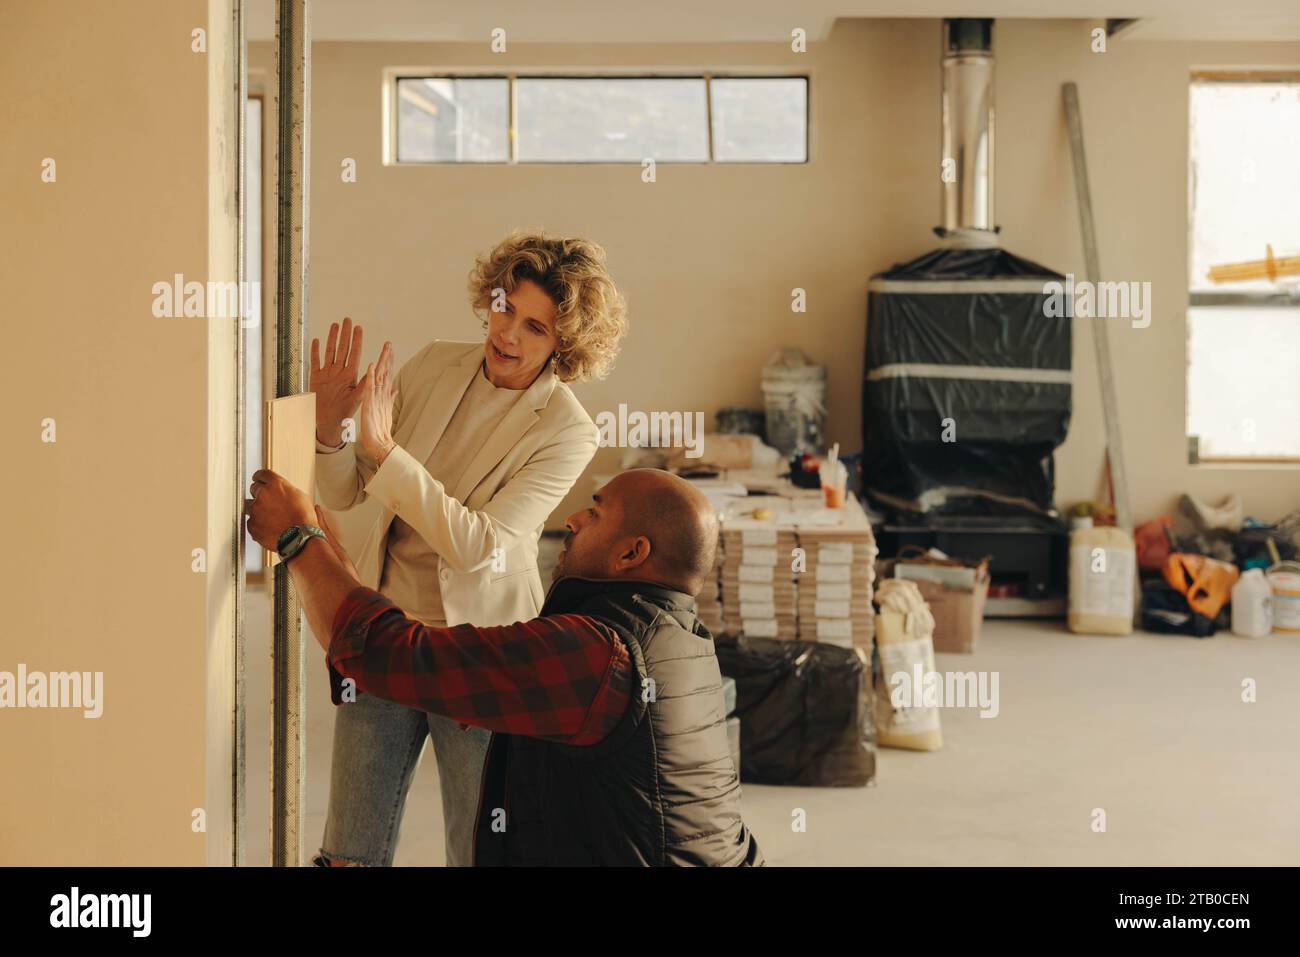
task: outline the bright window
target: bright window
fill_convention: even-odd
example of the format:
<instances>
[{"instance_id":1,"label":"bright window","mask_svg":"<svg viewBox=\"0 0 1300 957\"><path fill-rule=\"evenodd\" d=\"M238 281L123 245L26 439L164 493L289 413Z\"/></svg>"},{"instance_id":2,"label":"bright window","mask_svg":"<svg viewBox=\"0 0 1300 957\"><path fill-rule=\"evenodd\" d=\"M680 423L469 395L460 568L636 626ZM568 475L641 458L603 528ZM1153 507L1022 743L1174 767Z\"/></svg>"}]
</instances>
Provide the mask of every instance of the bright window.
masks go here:
<instances>
[{"instance_id":1,"label":"bright window","mask_svg":"<svg viewBox=\"0 0 1300 957\"><path fill-rule=\"evenodd\" d=\"M1247 75L1194 77L1190 93L1190 286L1187 427L1199 460L1300 460L1300 271L1287 273L1287 259L1300 263L1300 77Z\"/></svg>"},{"instance_id":2,"label":"bright window","mask_svg":"<svg viewBox=\"0 0 1300 957\"><path fill-rule=\"evenodd\" d=\"M808 158L808 81L806 77L516 76L406 76L395 79L396 101L394 143L397 163L640 163L647 159L670 163L805 163Z\"/></svg>"},{"instance_id":3,"label":"bright window","mask_svg":"<svg viewBox=\"0 0 1300 957\"><path fill-rule=\"evenodd\" d=\"M801 78L755 78L751 79L717 78L711 82L714 159L723 162L774 162L801 163L807 161L807 82Z\"/></svg>"},{"instance_id":4,"label":"bright window","mask_svg":"<svg viewBox=\"0 0 1300 957\"><path fill-rule=\"evenodd\" d=\"M645 158L666 161L704 162L709 159L706 88L704 79L602 78L519 78L516 82L517 96L518 162L640 162Z\"/></svg>"},{"instance_id":5,"label":"bright window","mask_svg":"<svg viewBox=\"0 0 1300 957\"><path fill-rule=\"evenodd\" d=\"M509 158L509 83L504 77L469 78L402 78L397 83L397 158L399 162L506 162Z\"/></svg>"}]
</instances>

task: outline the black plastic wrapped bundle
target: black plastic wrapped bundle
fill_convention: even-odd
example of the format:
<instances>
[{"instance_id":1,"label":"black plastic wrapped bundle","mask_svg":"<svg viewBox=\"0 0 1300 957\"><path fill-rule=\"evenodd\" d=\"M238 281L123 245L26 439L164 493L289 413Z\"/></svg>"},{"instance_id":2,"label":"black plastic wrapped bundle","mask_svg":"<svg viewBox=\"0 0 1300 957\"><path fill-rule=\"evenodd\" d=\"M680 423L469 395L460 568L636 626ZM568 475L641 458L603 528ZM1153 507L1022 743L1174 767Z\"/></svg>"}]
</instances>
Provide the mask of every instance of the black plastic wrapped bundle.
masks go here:
<instances>
[{"instance_id":1,"label":"black plastic wrapped bundle","mask_svg":"<svg viewBox=\"0 0 1300 957\"><path fill-rule=\"evenodd\" d=\"M721 672L736 682L736 712L741 724L741 781L754 783L829 787L864 786L874 780L876 768L876 741L870 656L860 650L824 643L719 635L714 641Z\"/></svg>"},{"instance_id":2,"label":"black plastic wrapped bundle","mask_svg":"<svg viewBox=\"0 0 1300 957\"><path fill-rule=\"evenodd\" d=\"M938 514L1046 512L1053 503L1052 453L1067 435L1071 411L1072 328L1069 316L1047 316L1046 301L1045 283L1065 280L1063 275L997 248L937 250L873 277L870 284L863 397L864 488L874 502L889 509Z\"/></svg>"}]
</instances>

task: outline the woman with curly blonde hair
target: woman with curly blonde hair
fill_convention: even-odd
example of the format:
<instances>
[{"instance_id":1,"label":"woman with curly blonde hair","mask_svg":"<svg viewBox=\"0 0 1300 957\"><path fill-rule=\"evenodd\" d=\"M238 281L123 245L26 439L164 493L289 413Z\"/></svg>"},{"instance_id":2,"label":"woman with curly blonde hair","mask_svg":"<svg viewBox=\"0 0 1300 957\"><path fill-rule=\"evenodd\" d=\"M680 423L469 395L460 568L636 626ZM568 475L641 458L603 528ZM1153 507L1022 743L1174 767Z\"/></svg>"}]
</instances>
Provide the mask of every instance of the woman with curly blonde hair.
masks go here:
<instances>
[{"instance_id":1,"label":"woman with curly blonde hair","mask_svg":"<svg viewBox=\"0 0 1300 957\"><path fill-rule=\"evenodd\" d=\"M432 341L395 374L391 341L358 380L363 331L349 319L331 325L322 358L319 340L312 340L310 388L317 396L317 487L323 504L342 511L375 497L383 508L355 562L360 579L426 625L503 625L536 617L545 598L537 567L538 538L545 521L578 479L597 449L599 432L566 383L604 377L611 367L626 329L625 303L608 272L602 247L583 239L553 237L538 231L517 231L477 260L469 279L470 303L486 329L483 342ZM343 688L334 673L336 716L328 819L318 864L391 865L407 792L427 735L432 741L439 767L448 865L469 865L488 732ZM344 423L357 409L355 443L346 441Z\"/></svg>"}]
</instances>

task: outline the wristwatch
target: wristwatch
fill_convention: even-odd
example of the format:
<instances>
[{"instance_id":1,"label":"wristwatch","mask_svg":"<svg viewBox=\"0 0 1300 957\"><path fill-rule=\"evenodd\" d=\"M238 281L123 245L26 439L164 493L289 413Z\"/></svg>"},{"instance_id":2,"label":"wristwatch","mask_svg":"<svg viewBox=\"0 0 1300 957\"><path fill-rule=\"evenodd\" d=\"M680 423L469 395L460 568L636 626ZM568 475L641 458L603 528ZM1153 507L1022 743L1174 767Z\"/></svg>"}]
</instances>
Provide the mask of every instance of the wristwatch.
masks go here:
<instances>
[{"instance_id":1,"label":"wristwatch","mask_svg":"<svg viewBox=\"0 0 1300 957\"><path fill-rule=\"evenodd\" d=\"M277 538L276 550L282 562L286 562L299 553L311 537L319 537L324 540L327 536L322 529L313 525L295 525L288 528Z\"/></svg>"}]
</instances>

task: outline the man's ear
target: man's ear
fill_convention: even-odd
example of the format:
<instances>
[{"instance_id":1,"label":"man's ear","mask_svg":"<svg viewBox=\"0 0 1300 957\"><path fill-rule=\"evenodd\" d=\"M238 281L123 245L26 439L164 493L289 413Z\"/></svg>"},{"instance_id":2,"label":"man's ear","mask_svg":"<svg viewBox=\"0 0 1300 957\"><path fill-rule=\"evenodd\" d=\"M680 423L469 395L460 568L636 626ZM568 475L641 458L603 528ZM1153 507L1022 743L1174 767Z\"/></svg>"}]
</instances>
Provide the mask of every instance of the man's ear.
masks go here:
<instances>
[{"instance_id":1,"label":"man's ear","mask_svg":"<svg viewBox=\"0 0 1300 957\"><path fill-rule=\"evenodd\" d=\"M616 557L615 563L619 571L635 569L642 566L650 558L652 547L648 538L644 536L638 536L626 539L620 543Z\"/></svg>"}]
</instances>

